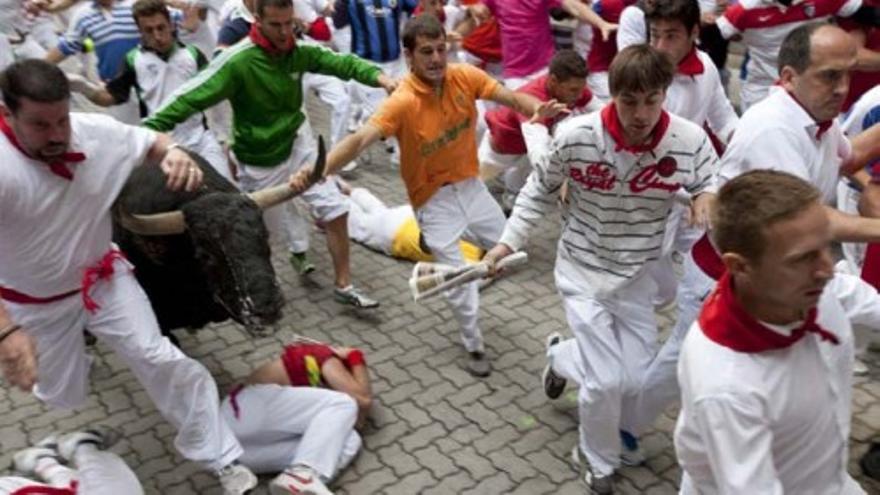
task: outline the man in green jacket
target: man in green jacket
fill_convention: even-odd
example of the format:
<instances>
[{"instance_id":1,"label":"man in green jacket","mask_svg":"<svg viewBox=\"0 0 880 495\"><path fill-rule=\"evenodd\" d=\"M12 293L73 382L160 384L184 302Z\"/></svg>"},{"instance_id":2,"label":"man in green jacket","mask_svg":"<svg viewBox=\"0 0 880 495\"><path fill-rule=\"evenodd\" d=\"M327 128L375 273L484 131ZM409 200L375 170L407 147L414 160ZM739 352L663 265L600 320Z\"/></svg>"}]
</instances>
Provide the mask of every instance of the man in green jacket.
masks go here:
<instances>
[{"instance_id":1,"label":"man in green jacket","mask_svg":"<svg viewBox=\"0 0 880 495\"><path fill-rule=\"evenodd\" d=\"M255 21L248 36L222 52L198 75L180 87L173 97L144 122L146 126L156 130L169 131L192 115L225 100L229 101L233 110L233 141L231 159L238 167L238 176L242 190L250 191L287 182L291 174L316 159L312 136L296 136L304 120L302 78L305 72L316 72L383 88L390 93L396 88L396 82L384 75L379 68L352 55L339 55L318 46L296 46L293 29L294 19L292 0L257 0ZM325 227L327 242L335 270L335 297L337 301L361 308L377 308L378 302L367 297L351 285L347 221L348 203L331 181L315 184L301 196L309 204L313 214ZM297 265L296 248L291 241L295 239L296 225L287 205L283 204L267 211L264 218L272 235L284 234L291 248L291 264Z\"/></svg>"}]
</instances>

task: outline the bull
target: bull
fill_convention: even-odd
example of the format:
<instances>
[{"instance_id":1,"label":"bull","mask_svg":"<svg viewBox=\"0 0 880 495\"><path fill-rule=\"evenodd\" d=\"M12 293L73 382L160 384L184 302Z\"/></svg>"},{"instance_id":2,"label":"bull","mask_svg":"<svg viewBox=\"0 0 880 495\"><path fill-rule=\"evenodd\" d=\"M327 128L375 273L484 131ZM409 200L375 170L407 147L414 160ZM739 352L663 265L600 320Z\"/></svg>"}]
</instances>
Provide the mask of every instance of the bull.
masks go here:
<instances>
[{"instance_id":1,"label":"bull","mask_svg":"<svg viewBox=\"0 0 880 495\"><path fill-rule=\"evenodd\" d=\"M279 321L284 300L271 262L269 235L262 218L262 210L291 199L295 194L286 184L244 195L199 155L187 151L203 172L203 184L195 191L169 191L166 186L166 178L157 167L138 167L129 178L114 205L114 239L135 267L135 275L148 296L163 333L179 328L198 329L212 322L221 322L230 318L241 324L254 335ZM318 180L323 172L325 157L323 140L319 138L319 155L311 180Z\"/></svg>"}]
</instances>

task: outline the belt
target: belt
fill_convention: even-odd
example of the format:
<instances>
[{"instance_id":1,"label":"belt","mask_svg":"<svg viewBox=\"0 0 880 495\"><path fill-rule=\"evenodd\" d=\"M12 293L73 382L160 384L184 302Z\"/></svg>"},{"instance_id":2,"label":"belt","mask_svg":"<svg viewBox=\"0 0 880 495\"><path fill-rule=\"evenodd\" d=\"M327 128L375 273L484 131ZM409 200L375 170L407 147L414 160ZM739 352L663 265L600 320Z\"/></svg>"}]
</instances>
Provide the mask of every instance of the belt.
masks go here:
<instances>
[{"instance_id":1,"label":"belt","mask_svg":"<svg viewBox=\"0 0 880 495\"><path fill-rule=\"evenodd\" d=\"M32 296L6 287L0 287L0 299L20 304L46 304L65 299L78 293L82 293L83 306L92 314L101 307L91 298L90 293L92 287L98 280L107 279L114 273L113 263L118 259L125 260L124 254L116 249L110 249L99 262L85 270L80 288L59 294L43 297Z\"/></svg>"}]
</instances>

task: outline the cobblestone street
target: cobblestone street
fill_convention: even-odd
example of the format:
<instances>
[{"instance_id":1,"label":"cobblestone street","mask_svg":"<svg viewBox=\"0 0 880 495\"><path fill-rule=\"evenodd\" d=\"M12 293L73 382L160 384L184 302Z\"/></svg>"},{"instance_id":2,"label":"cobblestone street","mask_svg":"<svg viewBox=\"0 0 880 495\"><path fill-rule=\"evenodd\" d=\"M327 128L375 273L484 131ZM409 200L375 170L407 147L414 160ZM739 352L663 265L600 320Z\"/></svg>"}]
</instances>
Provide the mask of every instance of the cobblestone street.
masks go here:
<instances>
[{"instance_id":1,"label":"cobblestone street","mask_svg":"<svg viewBox=\"0 0 880 495\"><path fill-rule=\"evenodd\" d=\"M313 229L310 256L319 269L305 280L297 276L289 266L283 248L276 245L274 261L287 302L284 318L273 336L253 339L235 324L217 325L192 334L178 331L182 349L206 365L215 376L223 393L258 365L277 355L283 344L296 335L363 348L371 370L376 401L360 455L330 487L344 494L584 494L583 468L572 463L570 453L577 440L576 390L569 388L558 401L547 400L538 381L544 362L544 337L554 330L570 335L551 275L559 224L554 213L529 246L530 265L483 291L481 301L481 324L494 370L488 379L475 379L464 370L465 353L458 337L458 327L440 297L423 304L413 303L406 283L413 265L392 259L355 245L352 249L354 282L383 303L376 312L358 312L333 302L331 265L322 233ZM7 470L14 452L56 431L69 431L101 423L121 429L125 436L113 450L124 457L150 494L215 494L220 492L214 476L180 457L173 448L174 431L158 414L135 377L100 343L96 348L91 397L87 406L78 411L50 411L29 395L0 386L0 469ZM625 494L676 494L680 472L675 461L671 435L676 411L669 411L642 440L648 460L645 466L619 470L618 489ZM880 432L880 353L871 352L868 359L870 376L855 379L850 470L869 493L880 494L880 485L864 479L855 461ZM362 162L350 183L371 189L391 205L405 202L403 185L380 148L370 150L375 163ZM663 329L668 328L672 315L657 315ZM264 477L258 494L266 493Z\"/></svg>"}]
</instances>

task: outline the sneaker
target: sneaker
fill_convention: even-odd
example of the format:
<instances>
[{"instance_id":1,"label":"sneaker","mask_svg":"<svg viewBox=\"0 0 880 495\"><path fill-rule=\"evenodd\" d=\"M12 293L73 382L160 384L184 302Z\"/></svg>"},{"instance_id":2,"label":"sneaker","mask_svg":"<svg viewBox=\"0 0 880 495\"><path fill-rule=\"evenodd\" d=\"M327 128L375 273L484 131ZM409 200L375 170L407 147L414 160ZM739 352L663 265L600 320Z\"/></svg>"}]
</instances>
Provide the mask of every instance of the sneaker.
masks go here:
<instances>
[{"instance_id":1,"label":"sneaker","mask_svg":"<svg viewBox=\"0 0 880 495\"><path fill-rule=\"evenodd\" d=\"M13 466L16 471L26 475L35 475L37 466L39 460L45 458L51 458L60 463L61 459L58 452L57 438L53 435L41 441L34 446L21 450L13 455Z\"/></svg>"},{"instance_id":2,"label":"sneaker","mask_svg":"<svg viewBox=\"0 0 880 495\"><path fill-rule=\"evenodd\" d=\"M223 495L243 495L255 488L258 484L258 480L254 473L247 467L237 462L235 462L217 471L217 475L223 491Z\"/></svg>"},{"instance_id":3,"label":"sneaker","mask_svg":"<svg viewBox=\"0 0 880 495\"><path fill-rule=\"evenodd\" d=\"M484 352L469 352L468 366L468 370L473 376L480 377L486 377L490 375L491 371L491 365Z\"/></svg>"},{"instance_id":4,"label":"sneaker","mask_svg":"<svg viewBox=\"0 0 880 495\"><path fill-rule=\"evenodd\" d=\"M302 495L334 495L323 483L312 469L299 467L291 470L286 470L273 479L268 487L271 495L289 495L293 494Z\"/></svg>"},{"instance_id":5,"label":"sneaker","mask_svg":"<svg viewBox=\"0 0 880 495\"><path fill-rule=\"evenodd\" d=\"M562 341L562 337L558 332L554 332L548 336L546 342L546 347L548 359L542 373L542 382L544 391L546 396L551 399L556 399L561 396L566 386L567 380L554 372L552 368L552 360L550 357L550 348L558 344Z\"/></svg>"},{"instance_id":6,"label":"sneaker","mask_svg":"<svg viewBox=\"0 0 880 495\"><path fill-rule=\"evenodd\" d=\"M614 488L613 475L601 475L592 472L592 469L588 468L584 478L586 483L590 489L590 494L595 495L610 495L614 493Z\"/></svg>"},{"instance_id":7,"label":"sneaker","mask_svg":"<svg viewBox=\"0 0 880 495\"><path fill-rule=\"evenodd\" d=\"M641 450L637 437L626 431L620 429L620 435L622 446L620 459L622 464L628 466L638 466L644 463L646 459L643 452Z\"/></svg>"},{"instance_id":8,"label":"sneaker","mask_svg":"<svg viewBox=\"0 0 880 495\"><path fill-rule=\"evenodd\" d=\"M315 267L307 257L305 252L300 253L290 252L290 262L295 271L300 275L305 275L314 271Z\"/></svg>"},{"instance_id":9,"label":"sneaker","mask_svg":"<svg viewBox=\"0 0 880 495\"><path fill-rule=\"evenodd\" d=\"M58 452L62 458L68 461L72 460L77 448L84 444L91 444L102 450L110 447L116 443L121 437L121 432L106 426L100 425L93 428L66 434L60 437L58 441Z\"/></svg>"},{"instance_id":10,"label":"sneaker","mask_svg":"<svg viewBox=\"0 0 880 495\"><path fill-rule=\"evenodd\" d=\"M356 308L367 309L376 308L379 306L379 302L369 298L353 286L349 285L347 288L341 289L337 287L334 290L334 297L337 302L355 307Z\"/></svg>"}]
</instances>

